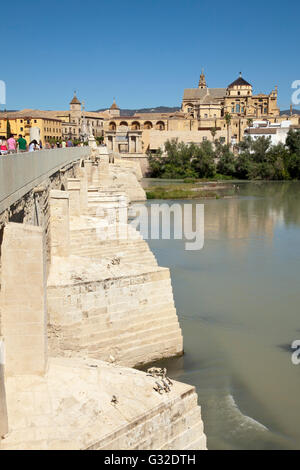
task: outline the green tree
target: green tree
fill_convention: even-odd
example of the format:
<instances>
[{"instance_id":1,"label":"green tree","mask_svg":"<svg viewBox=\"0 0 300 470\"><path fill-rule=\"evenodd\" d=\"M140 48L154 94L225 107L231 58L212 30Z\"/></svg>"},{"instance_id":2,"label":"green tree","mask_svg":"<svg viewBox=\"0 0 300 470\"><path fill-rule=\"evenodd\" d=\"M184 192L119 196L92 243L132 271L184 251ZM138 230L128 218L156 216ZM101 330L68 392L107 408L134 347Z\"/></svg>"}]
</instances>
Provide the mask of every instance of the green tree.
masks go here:
<instances>
[{"instance_id":1,"label":"green tree","mask_svg":"<svg viewBox=\"0 0 300 470\"><path fill-rule=\"evenodd\" d=\"M227 112L224 117L227 127L227 144L230 145L230 132L231 118L231 114Z\"/></svg>"},{"instance_id":2,"label":"green tree","mask_svg":"<svg viewBox=\"0 0 300 470\"><path fill-rule=\"evenodd\" d=\"M7 118L6 128L6 132L7 138L9 138L11 134L11 129L10 122Z\"/></svg>"},{"instance_id":3,"label":"green tree","mask_svg":"<svg viewBox=\"0 0 300 470\"><path fill-rule=\"evenodd\" d=\"M214 143L215 139L215 138L217 131L216 127L214 127L210 129L210 132L212 136L213 140Z\"/></svg>"},{"instance_id":4,"label":"green tree","mask_svg":"<svg viewBox=\"0 0 300 470\"><path fill-rule=\"evenodd\" d=\"M212 143L206 140L202 142L200 146L193 146L193 157L191 163L194 170L199 178L210 178L215 176L216 171L215 158L215 154L213 148Z\"/></svg>"},{"instance_id":5,"label":"green tree","mask_svg":"<svg viewBox=\"0 0 300 470\"><path fill-rule=\"evenodd\" d=\"M230 150L230 149L229 145L223 145L217 142L216 147L216 154L218 159L217 168L217 172L223 175L231 176L235 176L235 158L233 154Z\"/></svg>"}]
</instances>

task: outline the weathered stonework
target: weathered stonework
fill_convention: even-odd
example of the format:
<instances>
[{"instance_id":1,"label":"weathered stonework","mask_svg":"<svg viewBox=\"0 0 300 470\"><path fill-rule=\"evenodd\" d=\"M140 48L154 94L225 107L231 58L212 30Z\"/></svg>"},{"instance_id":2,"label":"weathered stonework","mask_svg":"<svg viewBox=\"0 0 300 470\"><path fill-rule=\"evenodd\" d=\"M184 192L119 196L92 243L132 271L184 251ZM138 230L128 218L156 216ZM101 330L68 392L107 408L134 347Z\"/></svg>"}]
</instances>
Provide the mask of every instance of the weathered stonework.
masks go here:
<instances>
[{"instance_id":1,"label":"weathered stonework","mask_svg":"<svg viewBox=\"0 0 300 470\"><path fill-rule=\"evenodd\" d=\"M51 190L47 196L47 214L43 228L29 225L10 223L5 227L2 246L1 328L6 344L5 376L3 365L3 354L0 340L0 449L110 449L114 450L165 449L206 449L206 443L200 409L194 387L176 382L166 385L156 377L127 367L182 353L182 337L174 304L169 269L159 267L147 244L133 228L127 225L128 200L144 196L135 189L138 185L135 173L131 171L133 185L118 177L123 165L117 170L104 158L102 179L95 151L95 161L85 161L79 166L76 178L66 180L66 191ZM113 179L112 187L106 186ZM46 260L50 265L46 270ZM49 337L47 350L47 332Z\"/></svg>"},{"instance_id":2,"label":"weathered stonework","mask_svg":"<svg viewBox=\"0 0 300 470\"><path fill-rule=\"evenodd\" d=\"M0 441L8 432L8 419L7 412L6 397L5 384L4 369L5 357L3 340L0 337Z\"/></svg>"},{"instance_id":3,"label":"weathered stonework","mask_svg":"<svg viewBox=\"0 0 300 470\"><path fill-rule=\"evenodd\" d=\"M6 382L10 432L1 443L1 449L39 449L43 450L64 449L88 449L92 450L109 449L117 450L168 449L205 449L206 443L200 409L197 405L197 396L192 386L174 382L169 393L160 394L154 390L156 380L140 371L111 365L90 359L89 361L50 358L47 373L43 376L9 377Z\"/></svg>"},{"instance_id":4,"label":"weathered stonework","mask_svg":"<svg viewBox=\"0 0 300 470\"><path fill-rule=\"evenodd\" d=\"M6 354L5 375L40 374L45 373L47 344L47 336L45 328L46 322L46 257L44 239L44 234L42 228L21 224L10 223L5 227L2 248L2 269L3 273L1 289L2 317L2 333L5 339Z\"/></svg>"},{"instance_id":5,"label":"weathered stonework","mask_svg":"<svg viewBox=\"0 0 300 470\"><path fill-rule=\"evenodd\" d=\"M72 196L73 202L72 211L73 216L69 218L67 208L59 222L64 229L59 232L62 247L70 236L71 241L69 251L52 257L48 281L48 316L50 349L54 355L90 357L108 361L112 358L118 364L134 366L147 363L161 358L179 355L183 352L182 336L175 309L169 270L159 267L147 244L135 230L127 224L127 198L124 193L114 189L104 190L102 186L98 189L92 184L89 189L87 210L80 217L76 216L80 211L80 181L69 180L70 188L76 187L76 197ZM53 197L50 192L50 214L58 212L56 206L60 207L60 197ZM55 228L56 245L61 245ZM51 219L50 224L50 233L52 233Z\"/></svg>"}]
</instances>

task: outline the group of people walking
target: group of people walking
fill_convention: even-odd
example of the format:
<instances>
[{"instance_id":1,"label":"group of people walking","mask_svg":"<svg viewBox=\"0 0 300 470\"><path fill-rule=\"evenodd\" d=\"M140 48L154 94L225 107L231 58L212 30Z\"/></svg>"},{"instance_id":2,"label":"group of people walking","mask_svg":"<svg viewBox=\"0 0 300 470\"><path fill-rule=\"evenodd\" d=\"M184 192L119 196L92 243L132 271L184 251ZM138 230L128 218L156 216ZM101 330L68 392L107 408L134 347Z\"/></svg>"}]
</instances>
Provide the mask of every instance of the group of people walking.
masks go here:
<instances>
[{"instance_id":1,"label":"group of people walking","mask_svg":"<svg viewBox=\"0 0 300 470\"><path fill-rule=\"evenodd\" d=\"M43 149L42 142L34 139L28 144L25 138L20 134L16 140L13 134L8 139L0 136L0 155L4 155L11 154L19 152L30 152ZM71 139L67 140L69 141L65 141L53 143L46 142L44 149L58 148L73 147L73 143Z\"/></svg>"}]
</instances>

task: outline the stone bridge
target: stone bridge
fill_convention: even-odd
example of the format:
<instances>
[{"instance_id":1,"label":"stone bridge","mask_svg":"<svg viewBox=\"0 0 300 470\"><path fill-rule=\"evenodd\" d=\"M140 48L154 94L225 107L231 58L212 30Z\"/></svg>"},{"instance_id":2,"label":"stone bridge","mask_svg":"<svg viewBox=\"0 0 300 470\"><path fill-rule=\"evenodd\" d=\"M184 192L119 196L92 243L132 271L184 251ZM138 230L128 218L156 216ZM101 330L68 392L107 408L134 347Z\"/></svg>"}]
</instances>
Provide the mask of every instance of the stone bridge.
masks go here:
<instances>
[{"instance_id":1,"label":"stone bridge","mask_svg":"<svg viewBox=\"0 0 300 470\"><path fill-rule=\"evenodd\" d=\"M78 165L80 159L89 157L90 151L89 147L74 147L72 148L44 150L33 152L28 152L17 154L13 154L0 157L0 227L1 221L10 220L11 216L18 212L18 205L22 198L30 198L33 194L33 190L41 184L46 182L51 185L54 180L53 187L66 183L66 177L72 173L74 165Z\"/></svg>"},{"instance_id":2,"label":"stone bridge","mask_svg":"<svg viewBox=\"0 0 300 470\"><path fill-rule=\"evenodd\" d=\"M170 380L165 376L148 374L131 368L183 353L182 335L175 308L169 270L158 265L146 242L135 229L125 222L129 201L146 199L139 182L141 171L137 163L125 161L116 154L109 156L105 147L95 148L85 147L34 152L0 157L1 269L0 298L0 449L205 449L206 443L200 409L194 387Z\"/></svg>"}]
</instances>

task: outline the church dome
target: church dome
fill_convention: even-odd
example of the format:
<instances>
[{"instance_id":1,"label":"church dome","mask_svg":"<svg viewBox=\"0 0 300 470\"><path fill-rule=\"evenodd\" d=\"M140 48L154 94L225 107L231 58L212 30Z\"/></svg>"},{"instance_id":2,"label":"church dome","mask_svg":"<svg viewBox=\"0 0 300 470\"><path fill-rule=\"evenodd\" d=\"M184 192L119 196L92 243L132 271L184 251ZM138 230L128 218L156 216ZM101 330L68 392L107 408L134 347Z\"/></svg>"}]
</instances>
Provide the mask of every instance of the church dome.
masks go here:
<instances>
[{"instance_id":1,"label":"church dome","mask_svg":"<svg viewBox=\"0 0 300 470\"><path fill-rule=\"evenodd\" d=\"M232 88L236 86L249 86L251 87L252 85L242 78L241 74L240 77L229 85L228 88Z\"/></svg>"},{"instance_id":2,"label":"church dome","mask_svg":"<svg viewBox=\"0 0 300 470\"><path fill-rule=\"evenodd\" d=\"M110 108L112 110L119 110L119 108L116 103L114 98L113 103Z\"/></svg>"}]
</instances>

